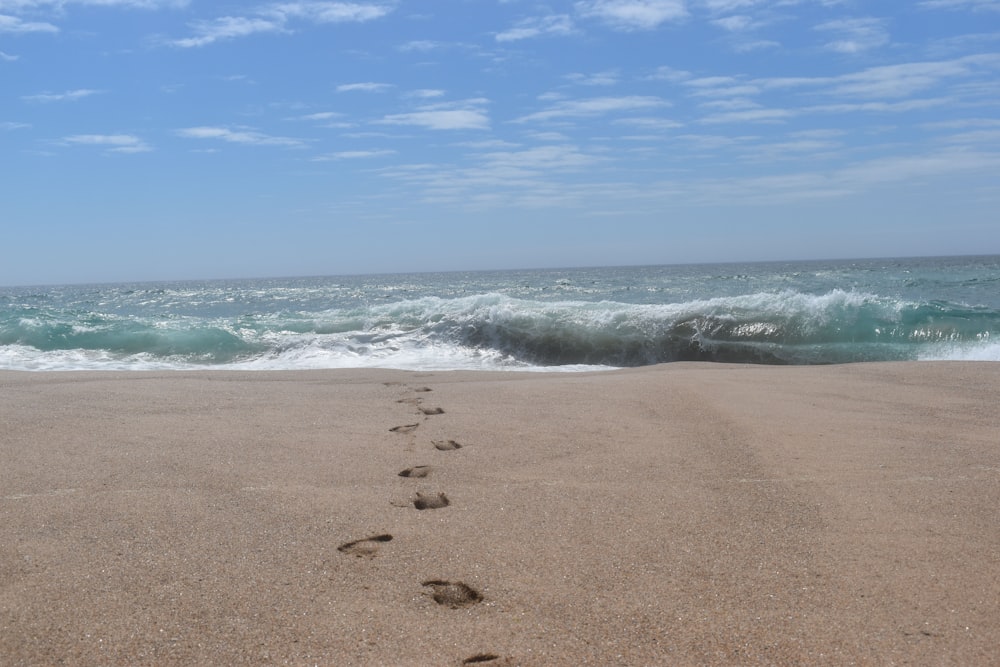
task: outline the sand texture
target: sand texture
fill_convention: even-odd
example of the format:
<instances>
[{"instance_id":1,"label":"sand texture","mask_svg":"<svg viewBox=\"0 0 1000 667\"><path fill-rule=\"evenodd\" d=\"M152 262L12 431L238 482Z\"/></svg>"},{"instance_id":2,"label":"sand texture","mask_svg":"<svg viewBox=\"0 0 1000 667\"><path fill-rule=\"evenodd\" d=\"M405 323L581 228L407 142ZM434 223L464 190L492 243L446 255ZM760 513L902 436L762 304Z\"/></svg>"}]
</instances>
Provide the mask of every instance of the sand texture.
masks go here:
<instances>
[{"instance_id":1,"label":"sand texture","mask_svg":"<svg viewBox=\"0 0 1000 667\"><path fill-rule=\"evenodd\" d=\"M360 371L151 373L0 373L0 665L1000 665L1000 363L933 362L794 367L677 364L601 373L500 373Z\"/></svg>"}]
</instances>

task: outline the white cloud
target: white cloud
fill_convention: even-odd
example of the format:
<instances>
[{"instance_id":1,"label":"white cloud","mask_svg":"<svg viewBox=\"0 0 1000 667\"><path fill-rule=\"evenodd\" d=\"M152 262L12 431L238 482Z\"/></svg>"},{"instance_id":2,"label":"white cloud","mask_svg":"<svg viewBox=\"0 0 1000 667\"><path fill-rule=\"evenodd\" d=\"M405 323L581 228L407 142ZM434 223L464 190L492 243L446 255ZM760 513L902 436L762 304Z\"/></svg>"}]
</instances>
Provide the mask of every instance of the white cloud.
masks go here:
<instances>
[{"instance_id":1,"label":"white cloud","mask_svg":"<svg viewBox=\"0 0 1000 667\"><path fill-rule=\"evenodd\" d=\"M450 110L429 110L398 114L387 115L379 122L385 124L417 126L435 130L489 129L489 119L486 113L480 110L466 109L452 109Z\"/></svg>"},{"instance_id":2,"label":"white cloud","mask_svg":"<svg viewBox=\"0 0 1000 667\"><path fill-rule=\"evenodd\" d=\"M683 0L587 0L574 3L577 10L582 16L604 21L614 28L626 30L639 29L653 29L665 22L684 18L687 14Z\"/></svg>"},{"instance_id":3,"label":"white cloud","mask_svg":"<svg viewBox=\"0 0 1000 667\"><path fill-rule=\"evenodd\" d=\"M379 5L344 2L294 2L282 3L269 6L265 11L284 18L299 18L318 23L351 22L363 22L379 18L389 13L390 9Z\"/></svg>"},{"instance_id":4,"label":"white cloud","mask_svg":"<svg viewBox=\"0 0 1000 667\"><path fill-rule=\"evenodd\" d=\"M9 121L0 122L0 130L10 131L14 130L31 128L31 124L16 122Z\"/></svg>"},{"instance_id":5,"label":"white cloud","mask_svg":"<svg viewBox=\"0 0 1000 667\"><path fill-rule=\"evenodd\" d=\"M622 97L602 97L578 100L561 101L547 109L518 118L513 122L546 121L562 118L575 117L588 117L623 111L669 106L669 103L657 97L647 96L626 96Z\"/></svg>"},{"instance_id":6,"label":"white cloud","mask_svg":"<svg viewBox=\"0 0 1000 667\"><path fill-rule=\"evenodd\" d=\"M257 33L268 32L274 32L283 30L283 24L278 21L260 18L232 17L219 17L211 21L201 21L190 24L196 36L174 40L173 45L184 48L201 47L222 40L246 36Z\"/></svg>"},{"instance_id":7,"label":"white cloud","mask_svg":"<svg viewBox=\"0 0 1000 667\"><path fill-rule=\"evenodd\" d=\"M753 29L757 26L756 22L749 16L743 15L732 15L722 18L713 20L712 23L725 30L732 32L741 32Z\"/></svg>"},{"instance_id":8,"label":"white cloud","mask_svg":"<svg viewBox=\"0 0 1000 667\"><path fill-rule=\"evenodd\" d=\"M73 5L99 7L115 7L152 10L161 9L182 8L190 4L190 0L0 0L0 11L40 12L49 9L55 11L62 11L65 7Z\"/></svg>"},{"instance_id":9,"label":"white cloud","mask_svg":"<svg viewBox=\"0 0 1000 667\"><path fill-rule=\"evenodd\" d=\"M299 139L266 135L253 130L245 129L233 130L225 127L202 126L198 127L183 128L176 131L177 135L185 138L204 139L215 139L231 143L250 145L296 147L304 147L305 143Z\"/></svg>"},{"instance_id":10,"label":"white cloud","mask_svg":"<svg viewBox=\"0 0 1000 667\"><path fill-rule=\"evenodd\" d=\"M965 9L975 11L1000 11L1000 3L996 0L925 0L918 2L919 6L931 9Z\"/></svg>"},{"instance_id":11,"label":"white cloud","mask_svg":"<svg viewBox=\"0 0 1000 667\"><path fill-rule=\"evenodd\" d=\"M222 40L248 36L259 33L290 32L289 24L294 20L302 20L314 23L363 22L379 18L389 13L389 9L380 5L338 2L290 2L261 6L243 16L222 16L209 21L198 21L190 24L195 36L169 41L172 45L184 48L200 47Z\"/></svg>"},{"instance_id":12,"label":"white cloud","mask_svg":"<svg viewBox=\"0 0 1000 667\"><path fill-rule=\"evenodd\" d=\"M663 80L673 82L680 82L690 79L691 73L687 71L681 70L668 66L660 66L651 74L645 77L650 80Z\"/></svg>"},{"instance_id":13,"label":"white cloud","mask_svg":"<svg viewBox=\"0 0 1000 667\"><path fill-rule=\"evenodd\" d=\"M109 147L107 152L122 153L138 153L153 150L141 139L133 135L121 134L109 135L89 134L66 136L63 141L72 145L83 145Z\"/></svg>"},{"instance_id":14,"label":"white cloud","mask_svg":"<svg viewBox=\"0 0 1000 667\"><path fill-rule=\"evenodd\" d=\"M942 81L950 78L965 76L973 72L969 58L949 61L909 63L874 67L859 72L836 77L832 80L833 86L830 90L831 94L858 97L902 97L933 87Z\"/></svg>"},{"instance_id":15,"label":"white cloud","mask_svg":"<svg viewBox=\"0 0 1000 667\"><path fill-rule=\"evenodd\" d=\"M596 157L582 153L576 147L565 145L554 145L537 147L518 151L501 151L485 153L481 156L485 164L485 168L491 170L500 170L508 172L517 171L523 172L530 171L573 170L588 166L598 161Z\"/></svg>"},{"instance_id":16,"label":"white cloud","mask_svg":"<svg viewBox=\"0 0 1000 667\"><path fill-rule=\"evenodd\" d=\"M445 94L445 91L437 89L418 89L406 93L406 97L424 99L429 99L441 97Z\"/></svg>"},{"instance_id":17,"label":"white cloud","mask_svg":"<svg viewBox=\"0 0 1000 667\"><path fill-rule=\"evenodd\" d=\"M319 121L330 120L343 115L336 112L328 111L323 112L318 112L295 117L291 120Z\"/></svg>"},{"instance_id":18,"label":"white cloud","mask_svg":"<svg viewBox=\"0 0 1000 667\"><path fill-rule=\"evenodd\" d=\"M336 92L382 92L393 87L391 84L370 82L358 82L360 83L343 84L336 87Z\"/></svg>"},{"instance_id":19,"label":"white cloud","mask_svg":"<svg viewBox=\"0 0 1000 667\"><path fill-rule=\"evenodd\" d=\"M581 85L600 86L616 85L621 77L617 71L605 71L587 75L588 74L575 73L567 75L566 78L574 83Z\"/></svg>"},{"instance_id":20,"label":"white cloud","mask_svg":"<svg viewBox=\"0 0 1000 667\"><path fill-rule=\"evenodd\" d=\"M398 50L403 52L416 51L425 52L445 48L447 45L441 42L437 42L429 40L412 40L397 47Z\"/></svg>"},{"instance_id":21,"label":"white cloud","mask_svg":"<svg viewBox=\"0 0 1000 667\"><path fill-rule=\"evenodd\" d=\"M736 10L754 6L760 3L761 0L703 0L703 4L712 12L717 13L727 13Z\"/></svg>"},{"instance_id":22,"label":"white cloud","mask_svg":"<svg viewBox=\"0 0 1000 667\"><path fill-rule=\"evenodd\" d=\"M329 161L340 160L363 159L393 155L397 151L386 149L379 150L370 150L346 151L336 152L314 158L313 161Z\"/></svg>"},{"instance_id":23,"label":"white cloud","mask_svg":"<svg viewBox=\"0 0 1000 667\"><path fill-rule=\"evenodd\" d=\"M543 17L529 18L518 22L515 27L499 33L495 37L496 41L503 42L514 41L548 35L563 36L573 34L575 30L572 20L568 15L552 15Z\"/></svg>"},{"instance_id":24,"label":"white cloud","mask_svg":"<svg viewBox=\"0 0 1000 667\"><path fill-rule=\"evenodd\" d=\"M39 22L26 22L17 17L8 15L0 14L0 33L21 33L44 32L54 33L60 31L57 27L49 23Z\"/></svg>"},{"instance_id":25,"label":"white cloud","mask_svg":"<svg viewBox=\"0 0 1000 667\"><path fill-rule=\"evenodd\" d=\"M670 119L655 117L636 117L634 118L624 118L615 120L614 124L630 125L644 129L658 131L678 128L683 124Z\"/></svg>"},{"instance_id":26,"label":"white cloud","mask_svg":"<svg viewBox=\"0 0 1000 667\"><path fill-rule=\"evenodd\" d=\"M711 115L701 119L700 122L706 124L739 123L769 123L782 122L796 115L796 112L786 109L748 109L750 110L735 111Z\"/></svg>"},{"instance_id":27,"label":"white cloud","mask_svg":"<svg viewBox=\"0 0 1000 667\"><path fill-rule=\"evenodd\" d=\"M22 100L30 102L40 102L42 103L64 101L74 101L97 94L101 93L102 91L90 89L79 89L58 93L45 93L26 96L22 96Z\"/></svg>"},{"instance_id":28,"label":"white cloud","mask_svg":"<svg viewBox=\"0 0 1000 667\"><path fill-rule=\"evenodd\" d=\"M830 21L816 26L815 30L835 34L835 39L825 45L827 49L841 53L848 54L858 53L882 46L889 42L889 36L882 19L870 18L861 18L859 19L845 19Z\"/></svg>"},{"instance_id":29,"label":"white cloud","mask_svg":"<svg viewBox=\"0 0 1000 667\"><path fill-rule=\"evenodd\" d=\"M19 60L20 56L13 55L0 51L0 60L7 62L13 62Z\"/></svg>"}]
</instances>

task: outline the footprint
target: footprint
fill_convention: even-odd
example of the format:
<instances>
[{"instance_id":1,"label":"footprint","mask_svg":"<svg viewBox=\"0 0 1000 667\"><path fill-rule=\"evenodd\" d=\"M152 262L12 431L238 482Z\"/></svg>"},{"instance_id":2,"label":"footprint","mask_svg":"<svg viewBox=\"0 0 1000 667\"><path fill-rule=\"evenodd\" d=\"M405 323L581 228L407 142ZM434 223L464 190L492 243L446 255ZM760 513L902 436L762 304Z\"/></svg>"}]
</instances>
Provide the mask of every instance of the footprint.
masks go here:
<instances>
[{"instance_id":1,"label":"footprint","mask_svg":"<svg viewBox=\"0 0 1000 667\"><path fill-rule=\"evenodd\" d=\"M422 407L418 409L425 415L437 415L444 414L444 409L439 407L427 408Z\"/></svg>"},{"instance_id":2,"label":"footprint","mask_svg":"<svg viewBox=\"0 0 1000 667\"><path fill-rule=\"evenodd\" d=\"M483 663L498 660L500 656L490 653L481 653L462 660L462 665Z\"/></svg>"},{"instance_id":3,"label":"footprint","mask_svg":"<svg viewBox=\"0 0 1000 667\"><path fill-rule=\"evenodd\" d=\"M409 433L415 430L419 426L419 422L414 424L407 424L393 427L388 430L392 432L403 433Z\"/></svg>"},{"instance_id":4,"label":"footprint","mask_svg":"<svg viewBox=\"0 0 1000 667\"><path fill-rule=\"evenodd\" d=\"M396 402L400 404L418 405L422 402L422 398L404 398L402 399L398 399Z\"/></svg>"},{"instance_id":5,"label":"footprint","mask_svg":"<svg viewBox=\"0 0 1000 667\"><path fill-rule=\"evenodd\" d=\"M342 544L338 547L338 551L359 557L363 557L372 558L376 555L378 550L377 543L390 541L394 538L389 534L382 534L371 537Z\"/></svg>"},{"instance_id":6,"label":"footprint","mask_svg":"<svg viewBox=\"0 0 1000 667\"><path fill-rule=\"evenodd\" d=\"M440 580L430 580L422 583L423 586L432 588L432 597L436 603L453 608L458 608L472 605L481 602L483 598L482 594L467 584L460 582L452 582Z\"/></svg>"},{"instance_id":7,"label":"footprint","mask_svg":"<svg viewBox=\"0 0 1000 667\"><path fill-rule=\"evenodd\" d=\"M418 510L433 509L437 509L447 507L450 503L447 497L444 493L440 492L436 494L424 494L418 491L412 505Z\"/></svg>"},{"instance_id":8,"label":"footprint","mask_svg":"<svg viewBox=\"0 0 1000 667\"><path fill-rule=\"evenodd\" d=\"M414 388L413 391L418 392L431 392L432 390L431 388L424 386L422 387Z\"/></svg>"},{"instance_id":9,"label":"footprint","mask_svg":"<svg viewBox=\"0 0 1000 667\"><path fill-rule=\"evenodd\" d=\"M438 441L432 441L433 446L440 451L449 451L456 450L462 448L462 445L453 440L440 440Z\"/></svg>"},{"instance_id":10,"label":"footprint","mask_svg":"<svg viewBox=\"0 0 1000 667\"><path fill-rule=\"evenodd\" d=\"M398 475L402 477L415 478L424 478L428 476L432 470L431 466L423 465L415 466L401 471Z\"/></svg>"}]
</instances>

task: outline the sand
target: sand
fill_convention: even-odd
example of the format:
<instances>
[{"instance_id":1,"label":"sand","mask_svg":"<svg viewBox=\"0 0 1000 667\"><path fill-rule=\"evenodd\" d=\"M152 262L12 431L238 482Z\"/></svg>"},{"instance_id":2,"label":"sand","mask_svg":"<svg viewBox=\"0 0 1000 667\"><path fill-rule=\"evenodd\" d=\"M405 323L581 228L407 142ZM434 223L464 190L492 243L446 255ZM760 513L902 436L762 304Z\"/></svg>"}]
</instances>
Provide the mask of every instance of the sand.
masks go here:
<instances>
[{"instance_id":1,"label":"sand","mask_svg":"<svg viewBox=\"0 0 1000 667\"><path fill-rule=\"evenodd\" d=\"M150 373L0 373L0 665L981 665L1000 664L1000 364L930 362L801 367L676 364L601 373L500 373L359 371Z\"/></svg>"}]
</instances>

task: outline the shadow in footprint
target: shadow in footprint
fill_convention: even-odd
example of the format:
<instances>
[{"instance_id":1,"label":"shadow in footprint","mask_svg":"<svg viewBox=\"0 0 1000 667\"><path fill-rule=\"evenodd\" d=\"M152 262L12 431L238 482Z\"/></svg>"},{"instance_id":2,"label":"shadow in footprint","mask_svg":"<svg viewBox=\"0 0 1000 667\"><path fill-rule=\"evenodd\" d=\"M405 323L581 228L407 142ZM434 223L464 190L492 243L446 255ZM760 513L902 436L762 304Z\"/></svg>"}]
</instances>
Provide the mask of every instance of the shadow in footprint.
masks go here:
<instances>
[{"instance_id":1,"label":"shadow in footprint","mask_svg":"<svg viewBox=\"0 0 1000 667\"><path fill-rule=\"evenodd\" d=\"M413 391L418 392L431 392L432 390L431 388L424 386L416 388L414 388Z\"/></svg>"},{"instance_id":2,"label":"shadow in footprint","mask_svg":"<svg viewBox=\"0 0 1000 667\"><path fill-rule=\"evenodd\" d=\"M390 432L405 433L409 433L415 430L419 426L419 422L414 424L407 424L393 427L389 429Z\"/></svg>"},{"instance_id":3,"label":"shadow in footprint","mask_svg":"<svg viewBox=\"0 0 1000 667\"><path fill-rule=\"evenodd\" d=\"M483 663L498 660L500 656L490 653L481 653L462 660L462 665Z\"/></svg>"},{"instance_id":4,"label":"shadow in footprint","mask_svg":"<svg viewBox=\"0 0 1000 667\"><path fill-rule=\"evenodd\" d=\"M453 608L458 608L472 605L481 602L483 598L482 594L470 586L461 582L452 582L440 580L430 580L422 583L423 586L432 588L432 598L436 603Z\"/></svg>"},{"instance_id":5,"label":"shadow in footprint","mask_svg":"<svg viewBox=\"0 0 1000 667\"><path fill-rule=\"evenodd\" d=\"M382 534L363 539L345 543L338 547L338 551L359 557L364 557L371 558L375 556L378 550L377 543L387 542L393 539L392 535L388 534Z\"/></svg>"},{"instance_id":6,"label":"shadow in footprint","mask_svg":"<svg viewBox=\"0 0 1000 667\"><path fill-rule=\"evenodd\" d=\"M449 451L456 450L462 448L462 445L453 440L439 440L437 441L432 441L433 446L440 451Z\"/></svg>"},{"instance_id":7,"label":"shadow in footprint","mask_svg":"<svg viewBox=\"0 0 1000 667\"><path fill-rule=\"evenodd\" d=\"M435 509L443 508L448 506L450 502L445 494L441 492L434 494L425 494L418 491L412 505L418 510Z\"/></svg>"},{"instance_id":8,"label":"shadow in footprint","mask_svg":"<svg viewBox=\"0 0 1000 667\"><path fill-rule=\"evenodd\" d=\"M406 469L397 474L400 476L410 478L426 478L430 473L432 469L431 466L423 465Z\"/></svg>"},{"instance_id":9,"label":"shadow in footprint","mask_svg":"<svg viewBox=\"0 0 1000 667\"><path fill-rule=\"evenodd\" d=\"M437 415L444 414L444 409L439 407L430 407L426 408L422 407L418 409L425 415Z\"/></svg>"}]
</instances>

